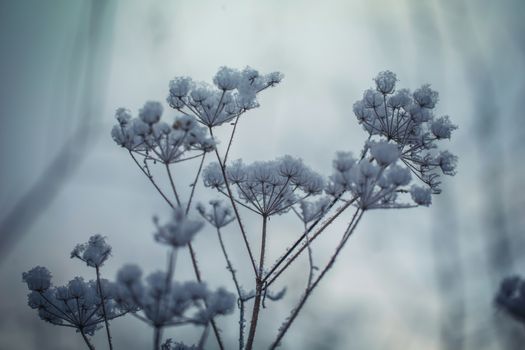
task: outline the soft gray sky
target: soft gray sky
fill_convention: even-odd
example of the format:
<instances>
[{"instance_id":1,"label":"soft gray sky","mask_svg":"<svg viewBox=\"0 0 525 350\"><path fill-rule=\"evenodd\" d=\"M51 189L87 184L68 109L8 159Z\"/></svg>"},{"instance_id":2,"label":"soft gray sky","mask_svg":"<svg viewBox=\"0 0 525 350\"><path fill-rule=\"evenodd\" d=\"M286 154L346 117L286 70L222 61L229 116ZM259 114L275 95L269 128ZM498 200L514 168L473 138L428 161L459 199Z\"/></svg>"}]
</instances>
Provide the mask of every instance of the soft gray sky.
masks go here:
<instances>
[{"instance_id":1,"label":"soft gray sky","mask_svg":"<svg viewBox=\"0 0 525 350\"><path fill-rule=\"evenodd\" d=\"M50 268L58 285L79 273L87 277L92 272L69 259L70 248L97 232L107 236L115 251L104 272L110 279L123 263L139 262L147 272L164 267L164 249L152 241L152 215L169 216L169 210L122 149L116 147L109 136L115 108L125 106L136 112L146 100L165 100L169 80L178 74L209 82L219 66L243 67L249 65L263 72L282 71L286 78L280 86L263 93L260 108L246 113L229 159L267 160L286 153L296 156L327 176L335 150L359 151L366 135L358 125L350 107L372 83L377 72L387 69L397 72L400 86L414 89L427 82L441 93L437 113L449 115L460 127L447 147L460 157L459 175L445 181L446 199L435 198L435 207L405 211L374 212L367 215L344 253L286 338L285 349L440 349L439 323L447 315L434 273L446 258L435 251L432 242L435 232L458 240L461 265L452 266L463 273L468 320L465 332L468 345L476 347L477 332L491 326L493 285L486 270L483 208L489 203L481 177L493 155L484 156L475 135L483 121L478 115L480 99L489 100L496 109L491 136L502 150L498 155L502 167L496 182L503 184L504 214L513 235L513 247L523 246L523 233L515 219L523 214L524 197L518 187L524 172L521 138L524 128L519 100L524 90L524 56L522 16L524 9L520 1L330 0L326 1L266 0L117 1L99 11L107 16L99 25L102 46L88 46L90 1L0 1L0 75L3 79L0 89L0 194L1 213L7 215L21 195L42 176L43 170L78 124L88 120L93 137L85 157L55 198L9 250L0 264L0 313L0 349L67 349L79 344L79 337L68 330L42 323L26 305L26 288L21 282L21 272L40 264ZM284 277L290 292L284 300L265 309L257 335L264 341L271 338L298 296L306 275L299 266ZM203 232L196 241L204 276L212 286L231 285L212 232ZM150 347L151 332L133 319L113 321L118 348ZM279 218L271 222L271 257L276 257L301 228L292 220ZM227 239L239 266L245 257L234 228ZM221 320L228 343L235 344L236 317ZM178 279L191 279L188 256L183 256L177 270ZM316 256L327 257L335 242L325 241L316 248ZM190 328L189 332L171 331L168 335L190 341L196 339ZM80 86L95 76L87 106L82 102L89 89ZM443 228L451 216L458 222L454 231ZM524 261L517 259L515 270L501 273L524 272ZM337 234L344 223L337 224L332 233ZM102 346L104 339L99 335L95 341ZM254 232L257 222L248 225ZM482 84L489 80L491 89Z\"/></svg>"}]
</instances>

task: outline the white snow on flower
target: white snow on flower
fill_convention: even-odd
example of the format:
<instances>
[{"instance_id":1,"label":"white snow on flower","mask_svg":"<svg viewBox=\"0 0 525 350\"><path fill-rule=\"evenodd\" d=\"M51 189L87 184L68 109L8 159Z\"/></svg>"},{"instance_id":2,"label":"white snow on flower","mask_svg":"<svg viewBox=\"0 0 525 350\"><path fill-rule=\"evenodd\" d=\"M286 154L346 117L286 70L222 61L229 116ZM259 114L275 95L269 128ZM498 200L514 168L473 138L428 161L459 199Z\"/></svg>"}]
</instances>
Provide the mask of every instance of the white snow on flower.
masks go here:
<instances>
[{"instance_id":1,"label":"white snow on flower","mask_svg":"<svg viewBox=\"0 0 525 350\"><path fill-rule=\"evenodd\" d=\"M29 289L33 291L44 291L50 288L51 284L51 274L47 268L41 266L37 266L32 269L22 274L23 281L27 283Z\"/></svg>"},{"instance_id":2,"label":"white snow on flower","mask_svg":"<svg viewBox=\"0 0 525 350\"><path fill-rule=\"evenodd\" d=\"M172 219L164 225L157 227L157 231L154 235L155 240L161 243L170 245L174 247L182 247L188 244L192 240L195 235L203 226L203 222L189 219L182 208L177 207L173 211Z\"/></svg>"},{"instance_id":3,"label":"white snow on flower","mask_svg":"<svg viewBox=\"0 0 525 350\"><path fill-rule=\"evenodd\" d=\"M390 71L383 71L378 74L374 80L376 84L376 89L383 94L389 94L393 93L397 79L396 74Z\"/></svg>"},{"instance_id":4,"label":"white snow on flower","mask_svg":"<svg viewBox=\"0 0 525 350\"><path fill-rule=\"evenodd\" d=\"M428 188L426 188L414 185L415 186L412 186L410 191L412 199L413 199L416 204L424 206L429 206L431 203L431 190Z\"/></svg>"},{"instance_id":5,"label":"white snow on flower","mask_svg":"<svg viewBox=\"0 0 525 350\"><path fill-rule=\"evenodd\" d=\"M144 105L139 111L139 118L145 123L150 125L158 122L159 121L163 111L163 107L161 103L154 101L147 101Z\"/></svg>"}]
</instances>

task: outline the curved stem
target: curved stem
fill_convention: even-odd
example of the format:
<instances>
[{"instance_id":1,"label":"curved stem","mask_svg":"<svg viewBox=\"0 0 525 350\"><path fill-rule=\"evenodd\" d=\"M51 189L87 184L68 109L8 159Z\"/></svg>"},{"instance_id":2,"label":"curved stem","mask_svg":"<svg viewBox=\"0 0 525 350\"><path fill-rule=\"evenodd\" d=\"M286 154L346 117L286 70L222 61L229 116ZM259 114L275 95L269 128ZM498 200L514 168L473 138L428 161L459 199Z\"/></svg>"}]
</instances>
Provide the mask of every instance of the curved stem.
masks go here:
<instances>
[{"instance_id":1,"label":"curved stem","mask_svg":"<svg viewBox=\"0 0 525 350\"><path fill-rule=\"evenodd\" d=\"M226 175L226 167L222 160L216 148L215 153L220 166L228 196L232 205L241 233L246 247L256 276L258 273L254 257L250 246L248 241L246 232L241 220L237 205L234 199L233 193L232 193L230 185ZM210 135L214 141L215 140L211 126L209 129Z\"/></svg>"},{"instance_id":2,"label":"curved stem","mask_svg":"<svg viewBox=\"0 0 525 350\"><path fill-rule=\"evenodd\" d=\"M295 243L292 247L272 268L267 274L263 280L264 282L269 281L265 284L265 288L269 287L287 268L307 247L304 243L295 254L290 258L286 259L290 254L295 247L297 247L311 230L321 219L320 219L310 226L311 229L304 233ZM342 213L352 204L353 204L358 197L354 197L339 208L334 215L325 221L320 228L318 228L315 232L310 238L309 242L311 243ZM278 266L284 262L284 266L280 269L272 276L271 275L278 267Z\"/></svg>"},{"instance_id":3,"label":"curved stem","mask_svg":"<svg viewBox=\"0 0 525 350\"><path fill-rule=\"evenodd\" d=\"M153 179L153 177L145 171L131 151L128 152L136 164L146 176L163 198L170 206L170 207L174 208L174 207L173 203L172 203L158 186Z\"/></svg>"},{"instance_id":4,"label":"curved stem","mask_svg":"<svg viewBox=\"0 0 525 350\"><path fill-rule=\"evenodd\" d=\"M201 160L195 179L191 186L192 188L189 199L187 204L185 213L188 214L194 194L195 190L203 165L205 158L206 153L203 153L202 156Z\"/></svg>"},{"instance_id":5,"label":"curved stem","mask_svg":"<svg viewBox=\"0 0 525 350\"><path fill-rule=\"evenodd\" d=\"M242 350L244 347L244 329L245 325L244 314L244 302L242 293L241 288L236 275L236 271L233 267L233 265L230 260L228 255L223 241L221 232L219 228L217 228L217 233L221 248L227 264L227 267L230 272L232 276L232 279L236 288L238 296L238 305L240 310L239 329L239 349Z\"/></svg>"},{"instance_id":6,"label":"curved stem","mask_svg":"<svg viewBox=\"0 0 525 350\"><path fill-rule=\"evenodd\" d=\"M105 301L103 292L100 280L100 273L99 268L97 265L96 268L97 285L100 296L103 314L103 317L105 325L108 342L110 350L113 350L112 340L110 330L107 314L105 305Z\"/></svg>"},{"instance_id":7,"label":"curved stem","mask_svg":"<svg viewBox=\"0 0 525 350\"><path fill-rule=\"evenodd\" d=\"M153 350L160 350L160 347L162 335L162 328L158 326L157 325L154 329L154 341Z\"/></svg>"},{"instance_id":8,"label":"curved stem","mask_svg":"<svg viewBox=\"0 0 525 350\"><path fill-rule=\"evenodd\" d=\"M90 350L95 350L95 348L94 346L87 337L83 329L81 327L79 330L86 344Z\"/></svg>"},{"instance_id":9,"label":"curved stem","mask_svg":"<svg viewBox=\"0 0 525 350\"><path fill-rule=\"evenodd\" d=\"M293 308L291 314L283 324L280 329L276 338L270 347L270 350L273 350L277 348L293 322L295 320L314 290L325 275L333 266L337 257L357 226L364 212L358 208L354 214L351 221L333 255L318 277L314 281L311 286L306 289L297 306Z\"/></svg>"},{"instance_id":10,"label":"curved stem","mask_svg":"<svg viewBox=\"0 0 525 350\"><path fill-rule=\"evenodd\" d=\"M195 252L191 243L188 243L188 245L192 262L193 268L194 268L194 272L198 282L202 282L201 274L199 269ZM220 349L224 350L224 346L220 335L220 331L214 319L212 319L210 323L212 324L212 326L216 339Z\"/></svg>"},{"instance_id":11,"label":"curved stem","mask_svg":"<svg viewBox=\"0 0 525 350\"><path fill-rule=\"evenodd\" d=\"M261 301L262 295L262 291L263 283L262 278L264 266L264 261L266 246L266 236L267 216L263 214L262 235L260 255L259 270L258 275L256 279L256 292L252 314L252 317L249 332L246 348L247 350L251 350L253 347L257 323L258 321Z\"/></svg>"},{"instance_id":12,"label":"curved stem","mask_svg":"<svg viewBox=\"0 0 525 350\"><path fill-rule=\"evenodd\" d=\"M180 206L181 204L179 196L174 182L173 177L170 170L169 165L168 163L165 163L165 167L167 172L171 187L177 203L180 208Z\"/></svg>"}]
</instances>

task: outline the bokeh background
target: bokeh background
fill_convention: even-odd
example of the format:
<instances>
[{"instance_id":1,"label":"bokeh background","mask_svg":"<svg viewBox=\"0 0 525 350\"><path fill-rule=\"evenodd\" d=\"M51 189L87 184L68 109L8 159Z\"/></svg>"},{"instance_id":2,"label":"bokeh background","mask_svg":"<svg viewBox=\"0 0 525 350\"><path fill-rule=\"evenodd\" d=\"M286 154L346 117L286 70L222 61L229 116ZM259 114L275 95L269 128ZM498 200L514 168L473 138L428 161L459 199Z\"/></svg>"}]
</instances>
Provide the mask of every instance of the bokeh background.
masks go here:
<instances>
[{"instance_id":1,"label":"bokeh background","mask_svg":"<svg viewBox=\"0 0 525 350\"><path fill-rule=\"evenodd\" d=\"M125 106L136 112L146 100L165 100L169 80L178 74L209 82L220 65L242 68L248 64L264 72L279 70L287 76L280 86L262 93L259 109L250 112L243 118L231 155L248 161L270 159L283 154L296 155L320 172L328 176L335 150L359 151L366 137L350 109L378 72L387 69L397 72L400 86L414 89L427 82L441 93L437 113L449 115L460 128L445 146L460 157L458 176L444 180L444 190L431 207L404 211L377 211L366 215L340 258L285 339L284 349L451 349L524 349L525 329L494 308L492 301L502 277L525 272L524 118L525 78L525 3L520 0L316 0L196 0L174 1L2 0L0 8L0 349L75 349L83 346L77 333L42 322L26 304L26 287L21 281L21 273L36 265L45 265L53 272L55 284L64 283L77 274L90 278L92 271L68 258L72 247L97 232L106 235L115 252L102 273L110 279L124 263L137 262L148 272L164 267L165 248L153 242L151 216L169 217L169 209L128 157L109 137L115 108ZM265 348L297 299L306 280L305 259L283 277L280 286L289 286L285 299L264 309L258 333L258 348ZM232 287L212 230L203 231L195 242L204 277L210 285ZM152 331L130 317L112 322L117 349L150 349ZM300 225L289 216L270 222L270 261L300 233ZM226 239L247 286L249 271L239 234L232 226ZM219 320L227 343L234 349L237 317ZM319 263L328 257L336 241L327 236L314 247ZM193 328L171 329L166 336L193 343L198 334ZM182 280L192 279L188 255L182 254L175 275ZM258 221L248 219L252 239L256 240ZM200 185L197 197L203 200L214 197ZM181 168L176 175L183 183L191 172ZM342 229L343 221L332 228L332 237ZM100 334L94 342L104 348L104 337ZM216 341L210 336L208 347L213 350Z\"/></svg>"}]
</instances>

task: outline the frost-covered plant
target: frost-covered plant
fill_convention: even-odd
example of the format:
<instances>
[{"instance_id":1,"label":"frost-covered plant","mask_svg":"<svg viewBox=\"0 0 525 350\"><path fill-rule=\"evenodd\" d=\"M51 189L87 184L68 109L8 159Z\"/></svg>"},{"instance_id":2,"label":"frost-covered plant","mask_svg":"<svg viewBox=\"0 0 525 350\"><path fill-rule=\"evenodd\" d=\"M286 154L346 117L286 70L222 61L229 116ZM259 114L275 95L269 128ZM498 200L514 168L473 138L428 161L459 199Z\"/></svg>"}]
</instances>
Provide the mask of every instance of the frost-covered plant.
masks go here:
<instances>
[{"instance_id":1,"label":"frost-covered plant","mask_svg":"<svg viewBox=\"0 0 525 350\"><path fill-rule=\"evenodd\" d=\"M299 159L287 155L274 160L245 163L241 160L229 161L228 156L243 113L259 106L257 94L280 83L283 77L280 73L260 74L250 67L240 70L222 67L215 76L212 84L192 81L189 77L177 77L170 82L167 104L181 114L172 120L162 121L163 105L159 102L147 102L134 118L128 110L121 108L116 111L117 123L111 133L116 143L127 151L136 164L173 211L171 220L161 225L156 217L154 239L169 248L167 270L155 272L143 280L140 266L127 265L120 269L115 283L100 282L99 268L112 252L102 236L93 236L88 243L76 247L72 254L96 269L98 297L108 303L99 302L100 322L105 322L110 349L109 321L116 315L131 314L154 328L154 350L185 349L203 349L210 328L220 349L231 348L224 344L216 317L231 313L236 305L239 310L238 349L253 349L260 312L267 301L278 301L285 295L286 288L273 292L273 285L303 252L307 250L309 265L306 286L297 303L270 343L270 349L277 348L313 291L331 268L365 213L373 209L400 209L431 205L432 195L440 192L440 175L454 175L458 157L437 148L440 141L450 138L456 128L447 117L435 117L433 113L439 96L427 84L411 93L405 89L396 90L397 77L390 71L381 72L375 79L375 89L366 90L362 99L354 104L354 113L368 135L363 147L357 155L347 151L336 153L333 163L333 173L327 178L313 171ZM192 239L203 227L203 222L191 218L192 203L200 177L206 187L218 193L225 201L213 200L207 205L198 202L196 210L217 233L218 242L236 293L235 297L221 288L211 292L204 284ZM290 213L298 218L301 224L289 247L270 265L265 262L271 237L269 218ZM326 263L316 262L311 243L323 235L336 219L344 217L349 211L348 223ZM248 282L240 279L223 238L224 230L233 228L237 227L249 261L242 266L249 269L252 277ZM187 346L170 338L162 341L163 330L167 327L188 324L203 327L202 335L195 345ZM180 283L172 280L177 252L185 247L189 250L196 281ZM38 267L23 275L34 295L46 294L50 286L50 274L46 269ZM198 159L190 185L191 190L185 201L180 192L182 177L175 179L173 167L184 162L188 168L192 167L191 159ZM220 151L214 129L232 126L225 148ZM248 232L243 222L249 214L261 222L260 233ZM164 169L170 191L164 190L152 172L154 165ZM208 153L216 159L204 166ZM259 240L259 250L252 246L250 240ZM78 325L77 329L85 330L86 325ZM246 309L251 303L251 313Z\"/></svg>"},{"instance_id":2,"label":"frost-covered plant","mask_svg":"<svg viewBox=\"0 0 525 350\"><path fill-rule=\"evenodd\" d=\"M100 328L100 324L104 322L110 349L113 349L109 325L109 321L133 311L125 305L119 303L117 294L118 286L112 282L102 279L100 275L100 268L110 255L111 247L105 242L105 238L100 235L93 235L86 244L76 245L71 254L71 258L78 258L96 270L96 280L87 282L81 277L74 277L66 286L54 287L51 283L51 274L47 268L38 266L22 274L23 280L31 291L28 295L28 305L32 308L38 310L40 318L52 324L76 329L81 334L89 349L95 349L87 336L91 336Z\"/></svg>"},{"instance_id":3,"label":"frost-covered plant","mask_svg":"<svg viewBox=\"0 0 525 350\"><path fill-rule=\"evenodd\" d=\"M494 300L495 305L506 313L525 326L525 280L519 276L512 276L506 278L502 281L498 292Z\"/></svg>"}]
</instances>

